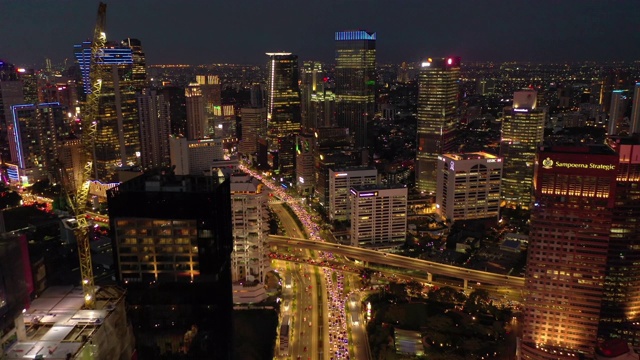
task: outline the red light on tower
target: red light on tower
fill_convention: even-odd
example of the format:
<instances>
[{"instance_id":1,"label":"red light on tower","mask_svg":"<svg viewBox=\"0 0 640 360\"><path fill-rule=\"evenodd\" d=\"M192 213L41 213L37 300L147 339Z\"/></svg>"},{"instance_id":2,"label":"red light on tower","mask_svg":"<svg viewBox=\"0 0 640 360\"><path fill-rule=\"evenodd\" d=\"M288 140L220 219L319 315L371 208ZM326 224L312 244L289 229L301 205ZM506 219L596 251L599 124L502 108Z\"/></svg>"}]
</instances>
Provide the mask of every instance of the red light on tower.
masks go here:
<instances>
[{"instance_id":1,"label":"red light on tower","mask_svg":"<svg viewBox=\"0 0 640 360\"><path fill-rule=\"evenodd\" d=\"M452 58L448 58L447 63L448 65L452 65L453 61Z\"/></svg>"}]
</instances>

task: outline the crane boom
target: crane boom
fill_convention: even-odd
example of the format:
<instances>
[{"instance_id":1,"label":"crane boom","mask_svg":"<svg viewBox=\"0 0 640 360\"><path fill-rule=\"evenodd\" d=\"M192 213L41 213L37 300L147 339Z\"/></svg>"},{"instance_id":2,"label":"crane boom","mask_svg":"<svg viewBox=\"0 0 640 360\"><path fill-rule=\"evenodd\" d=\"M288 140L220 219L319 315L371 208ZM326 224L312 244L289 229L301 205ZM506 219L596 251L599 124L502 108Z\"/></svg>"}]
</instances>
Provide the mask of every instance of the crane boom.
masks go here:
<instances>
[{"instance_id":1,"label":"crane boom","mask_svg":"<svg viewBox=\"0 0 640 360\"><path fill-rule=\"evenodd\" d=\"M72 207L78 226L75 231L77 241L83 292L86 309L93 309L95 305L95 286L93 274L89 233L89 226L86 215L89 190L91 179L94 175L95 151L95 139L99 109L99 103L104 73L102 65L106 40L105 28L106 22L106 4L99 2L97 17L91 46L90 73L91 91L87 96L85 111L81 121L82 129L82 141L84 153L87 159L82 172L81 184L77 187Z\"/></svg>"}]
</instances>

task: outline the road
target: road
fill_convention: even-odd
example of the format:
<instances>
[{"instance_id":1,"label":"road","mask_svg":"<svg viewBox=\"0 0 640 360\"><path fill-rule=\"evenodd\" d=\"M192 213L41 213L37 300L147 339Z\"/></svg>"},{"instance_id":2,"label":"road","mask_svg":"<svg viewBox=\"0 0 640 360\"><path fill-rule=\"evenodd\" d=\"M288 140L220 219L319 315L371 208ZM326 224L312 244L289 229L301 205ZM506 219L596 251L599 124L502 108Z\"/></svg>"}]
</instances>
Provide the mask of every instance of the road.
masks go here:
<instances>
[{"instance_id":1,"label":"road","mask_svg":"<svg viewBox=\"0 0 640 360\"><path fill-rule=\"evenodd\" d=\"M285 237L270 236L269 241L271 245L295 245L296 247L313 250L329 252L338 255L342 255L354 259L369 263L374 263L388 265L409 270L420 271L436 275L440 275L468 281L470 285L479 283L495 285L516 291L520 291L524 289L524 278L491 273L418 259L372 250L331 243Z\"/></svg>"},{"instance_id":2,"label":"road","mask_svg":"<svg viewBox=\"0 0 640 360\"><path fill-rule=\"evenodd\" d=\"M328 335L320 333L321 329L326 329L323 320L327 312L322 310L327 301L318 301L318 294L322 295L321 299L326 299L326 292L322 282L318 283L318 268L310 265L290 263L285 270L293 277L293 290L285 294L285 301L291 298L291 308L289 309L291 317L290 348L290 358L294 359L321 360L321 355L327 352L319 347L323 340ZM287 234L296 234L301 237L304 231L299 228L296 221L281 203L270 202L270 206L279 218L283 228ZM304 252L296 255L309 258L311 255L309 250L295 249L296 252ZM319 317L322 312L323 316Z\"/></svg>"}]
</instances>

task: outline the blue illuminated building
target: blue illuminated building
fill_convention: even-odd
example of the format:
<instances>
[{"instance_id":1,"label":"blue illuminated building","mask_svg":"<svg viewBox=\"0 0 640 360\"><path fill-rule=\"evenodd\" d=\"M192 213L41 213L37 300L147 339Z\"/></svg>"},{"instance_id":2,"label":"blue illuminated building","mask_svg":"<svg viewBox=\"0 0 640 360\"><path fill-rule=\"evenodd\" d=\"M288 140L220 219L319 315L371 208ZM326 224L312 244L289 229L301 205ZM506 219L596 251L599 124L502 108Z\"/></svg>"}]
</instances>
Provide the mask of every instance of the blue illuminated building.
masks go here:
<instances>
[{"instance_id":1,"label":"blue illuminated building","mask_svg":"<svg viewBox=\"0 0 640 360\"><path fill-rule=\"evenodd\" d=\"M98 59L98 64L111 65L133 65L133 52L131 47L120 47L119 45L109 44L103 49L105 54ZM91 41L86 41L81 44L74 45L74 54L82 75L83 86L85 95L91 93L91 86L89 77L91 57Z\"/></svg>"}]
</instances>

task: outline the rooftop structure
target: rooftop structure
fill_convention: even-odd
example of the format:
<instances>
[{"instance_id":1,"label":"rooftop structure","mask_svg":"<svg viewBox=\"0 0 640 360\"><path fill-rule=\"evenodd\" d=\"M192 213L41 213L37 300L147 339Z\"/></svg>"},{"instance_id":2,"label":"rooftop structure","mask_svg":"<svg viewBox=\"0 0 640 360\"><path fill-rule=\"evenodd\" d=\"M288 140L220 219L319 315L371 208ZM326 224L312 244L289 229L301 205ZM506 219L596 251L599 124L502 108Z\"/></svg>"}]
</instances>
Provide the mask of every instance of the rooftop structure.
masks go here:
<instances>
[{"instance_id":1,"label":"rooftop structure","mask_svg":"<svg viewBox=\"0 0 640 360\"><path fill-rule=\"evenodd\" d=\"M5 359L41 359L56 360L83 359L120 359L131 358L134 347L133 337L126 318L124 303L125 290L117 287L103 287L96 290L95 310L83 310L84 296L81 288L59 286L49 288L25 310L21 316L25 326L17 330L18 340L4 352Z\"/></svg>"}]
</instances>

